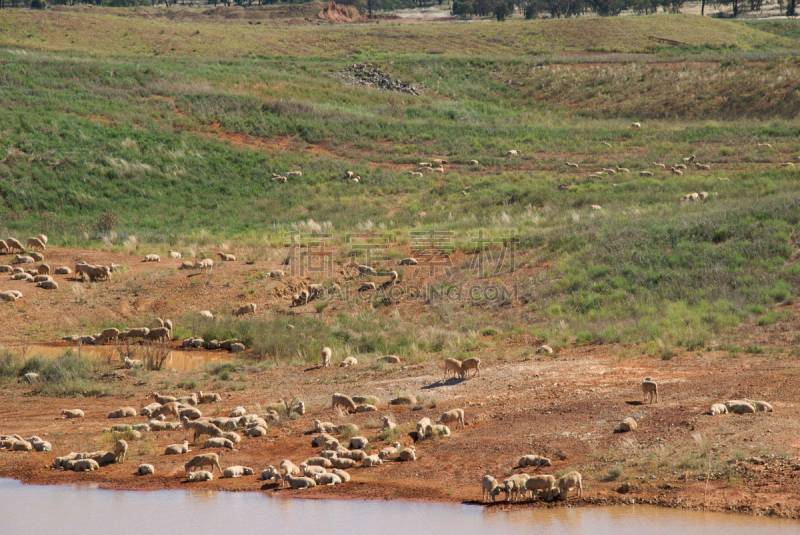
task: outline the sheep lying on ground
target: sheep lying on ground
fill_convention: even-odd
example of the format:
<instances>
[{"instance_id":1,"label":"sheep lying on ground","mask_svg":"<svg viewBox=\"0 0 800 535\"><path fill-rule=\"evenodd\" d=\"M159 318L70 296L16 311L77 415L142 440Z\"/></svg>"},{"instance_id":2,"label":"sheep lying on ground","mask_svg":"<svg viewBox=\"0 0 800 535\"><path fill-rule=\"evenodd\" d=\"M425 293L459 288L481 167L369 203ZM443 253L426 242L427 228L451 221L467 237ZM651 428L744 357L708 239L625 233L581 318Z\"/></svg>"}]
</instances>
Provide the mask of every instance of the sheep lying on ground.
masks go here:
<instances>
[{"instance_id":1,"label":"sheep lying on ground","mask_svg":"<svg viewBox=\"0 0 800 535\"><path fill-rule=\"evenodd\" d=\"M264 436L266 436L267 432L267 428L261 425L257 425L243 431L242 432L244 435L253 438Z\"/></svg>"},{"instance_id":2,"label":"sheep lying on ground","mask_svg":"<svg viewBox=\"0 0 800 535\"><path fill-rule=\"evenodd\" d=\"M294 490L312 488L316 486L316 482L312 479L307 477L296 477L286 474L288 475L284 476L285 481L289 483L291 489Z\"/></svg>"},{"instance_id":3,"label":"sheep lying on ground","mask_svg":"<svg viewBox=\"0 0 800 535\"><path fill-rule=\"evenodd\" d=\"M370 455L363 459L362 464L362 468L373 467L383 465L383 460L376 455Z\"/></svg>"},{"instance_id":4,"label":"sheep lying on ground","mask_svg":"<svg viewBox=\"0 0 800 535\"><path fill-rule=\"evenodd\" d=\"M256 314L257 305L253 303L249 303L249 304L241 306L240 308L233 312L233 316L239 316L247 314Z\"/></svg>"},{"instance_id":5,"label":"sheep lying on ground","mask_svg":"<svg viewBox=\"0 0 800 535\"><path fill-rule=\"evenodd\" d=\"M631 417L626 417L619 425L618 432L627 432L637 430L638 426L637 422Z\"/></svg>"},{"instance_id":6,"label":"sheep lying on ground","mask_svg":"<svg viewBox=\"0 0 800 535\"><path fill-rule=\"evenodd\" d=\"M429 434L432 423L430 419L426 417L421 419L416 425L416 431L419 437L423 438Z\"/></svg>"},{"instance_id":7,"label":"sheep lying on ground","mask_svg":"<svg viewBox=\"0 0 800 535\"><path fill-rule=\"evenodd\" d=\"M753 404L744 401L729 401L725 404L728 409L730 413L737 414L748 414L757 412Z\"/></svg>"},{"instance_id":8,"label":"sheep lying on ground","mask_svg":"<svg viewBox=\"0 0 800 535\"><path fill-rule=\"evenodd\" d=\"M715 415L724 414L728 413L728 408L724 404L720 404L712 404L707 414L710 415Z\"/></svg>"},{"instance_id":9,"label":"sheep lying on ground","mask_svg":"<svg viewBox=\"0 0 800 535\"><path fill-rule=\"evenodd\" d=\"M341 478L337 475L333 473L325 473L321 474L317 474L313 477L317 485L322 485L333 486L337 484L341 484L342 482Z\"/></svg>"},{"instance_id":10,"label":"sheep lying on ground","mask_svg":"<svg viewBox=\"0 0 800 535\"><path fill-rule=\"evenodd\" d=\"M352 356L348 356L340 363L340 367L345 367L354 366L358 364L358 362L356 358Z\"/></svg>"},{"instance_id":11,"label":"sheep lying on ground","mask_svg":"<svg viewBox=\"0 0 800 535\"><path fill-rule=\"evenodd\" d=\"M314 418L314 426L315 424L314 432L319 433L333 433L336 429L336 425L332 423L328 422L322 422Z\"/></svg>"},{"instance_id":12,"label":"sheep lying on ground","mask_svg":"<svg viewBox=\"0 0 800 535\"><path fill-rule=\"evenodd\" d=\"M199 403L208 403L221 402L221 396L216 393L205 393L201 391L197 395Z\"/></svg>"},{"instance_id":13,"label":"sheep lying on ground","mask_svg":"<svg viewBox=\"0 0 800 535\"><path fill-rule=\"evenodd\" d=\"M137 474L141 476L154 474L154 469L153 465L147 464L142 464L138 466Z\"/></svg>"},{"instance_id":14,"label":"sheep lying on ground","mask_svg":"<svg viewBox=\"0 0 800 535\"><path fill-rule=\"evenodd\" d=\"M404 396L400 396L389 401L389 405L416 405L417 401L415 396L411 395Z\"/></svg>"},{"instance_id":15,"label":"sheep lying on ground","mask_svg":"<svg viewBox=\"0 0 800 535\"><path fill-rule=\"evenodd\" d=\"M464 409L453 409L442 414L436 422L438 424L443 424L447 425L451 424L455 422L457 430L459 422L463 428L465 427L464 418Z\"/></svg>"},{"instance_id":16,"label":"sheep lying on ground","mask_svg":"<svg viewBox=\"0 0 800 535\"><path fill-rule=\"evenodd\" d=\"M399 455L398 460L406 462L409 461L416 461L416 452L414 446L409 446L404 448L399 451Z\"/></svg>"},{"instance_id":17,"label":"sheep lying on ground","mask_svg":"<svg viewBox=\"0 0 800 535\"><path fill-rule=\"evenodd\" d=\"M121 407L109 413L108 418L115 418L136 417L137 413L136 409L132 407Z\"/></svg>"},{"instance_id":18,"label":"sheep lying on ground","mask_svg":"<svg viewBox=\"0 0 800 535\"><path fill-rule=\"evenodd\" d=\"M210 465L212 474L215 466L219 469L220 473L222 473L221 467L219 464L219 458L217 454L213 453L209 453L205 454L199 454L194 457L184 465L186 472L193 471L197 468L203 468L203 466Z\"/></svg>"},{"instance_id":19,"label":"sheep lying on ground","mask_svg":"<svg viewBox=\"0 0 800 535\"><path fill-rule=\"evenodd\" d=\"M519 467L529 467L551 466L551 462L550 459L537 455L524 455L519 461Z\"/></svg>"},{"instance_id":20,"label":"sheep lying on ground","mask_svg":"<svg viewBox=\"0 0 800 535\"><path fill-rule=\"evenodd\" d=\"M67 470L82 471L94 471L99 470L99 464L95 461L91 459L80 459L82 460L67 461L65 466L62 462L62 466Z\"/></svg>"},{"instance_id":21,"label":"sheep lying on ground","mask_svg":"<svg viewBox=\"0 0 800 535\"><path fill-rule=\"evenodd\" d=\"M203 471L198 471L194 472L190 472L187 476L188 481L193 482L213 481L213 472Z\"/></svg>"},{"instance_id":22,"label":"sheep lying on ground","mask_svg":"<svg viewBox=\"0 0 800 535\"><path fill-rule=\"evenodd\" d=\"M234 445L232 441L228 439L221 437L214 437L206 440L203 446L203 449L212 448L227 448L232 451L234 450Z\"/></svg>"},{"instance_id":23,"label":"sheep lying on ground","mask_svg":"<svg viewBox=\"0 0 800 535\"><path fill-rule=\"evenodd\" d=\"M392 421L390 416L383 416L381 419L383 423L381 430L382 429L389 429L391 430L397 428L396 423Z\"/></svg>"},{"instance_id":24,"label":"sheep lying on ground","mask_svg":"<svg viewBox=\"0 0 800 535\"><path fill-rule=\"evenodd\" d=\"M226 261L231 261L231 262L236 260L236 257L232 254L228 254L220 252L217 253L221 260Z\"/></svg>"},{"instance_id":25,"label":"sheep lying on ground","mask_svg":"<svg viewBox=\"0 0 800 535\"><path fill-rule=\"evenodd\" d=\"M72 409L70 410L62 410L61 413L66 419L77 418L84 418L84 412L79 409Z\"/></svg>"},{"instance_id":26,"label":"sheep lying on ground","mask_svg":"<svg viewBox=\"0 0 800 535\"><path fill-rule=\"evenodd\" d=\"M321 466L314 465L310 465L305 463L300 463L299 467L303 475L308 477L312 477L317 474L324 473L326 472L325 468Z\"/></svg>"},{"instance_id":27,"label":"sheep lying on ground","mask_svg":"<svg viewBox=\"0 0 800 535\"><path fill-rule=\"evenodd\" d=\"M362 450L366 449L366 448L369 443L368 439L364 437L351 437L349 445L349 449L358 449Z\"/></svg>"},{"instance_id":28,"label":"sheep lying on ground","mask_svg":"<svg viewBox=\"0 0 800 535\"><path fill-rule=\"evenodd\" d=\"M276 483L281 484L283 479L283 477L278 469L271 465L266 469L262 470L261 475L261 480L268 481L275 480Z\"/></svg>"},{"instance_id":29,"label":"sheep lying on ground","mask_svg":"<svg viewBox=\"0 0 800 535\"><path fill-rule=\"evenodd\" d=\"M253 469L249 467L237 466L232 466L225 469L223 476L226 478L236 478L249 475L253 475L254 473Z\"/></svg>"},{"instance_id":30,"label":"sheep lying on ground","mask_svg":"<svg viewBox=\"0 0 800 535\"><path fill-rule=\"evenodd\" d=\"M353 459L345 458L335 458L331 460L333 468L342 469L349 469L355 467L357 463L357 461Z\"/></svg>"},{"instance_id":31,"label":"sheep lying on ground","mask_svg":"<svg viewBox=\"0 0 800 535\"><path fill-rule=\"evenodd\" d=\"M445 425L440 425L436 424L431 426L428 430L428 432L425 436L426 438L443 437L450 437L451 433L449 427Z\"/></svg>"}]
</instances>

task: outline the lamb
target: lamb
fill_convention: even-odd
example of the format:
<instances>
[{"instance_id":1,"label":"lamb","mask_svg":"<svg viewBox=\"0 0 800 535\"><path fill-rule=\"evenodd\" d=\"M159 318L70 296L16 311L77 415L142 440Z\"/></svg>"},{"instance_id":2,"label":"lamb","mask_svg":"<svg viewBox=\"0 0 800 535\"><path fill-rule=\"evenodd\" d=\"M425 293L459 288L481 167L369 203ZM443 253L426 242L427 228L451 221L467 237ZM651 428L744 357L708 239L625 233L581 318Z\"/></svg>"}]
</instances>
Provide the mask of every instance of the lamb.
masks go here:
<instances>
[{"instance_id":1,"label":"lamb","mask_svg":"<svg viewBox=\"0 0 800 535\"><path fill-rule=\"evenodd\" d=\"M108 418L118 418L133 417L137 415L136 409L132 407L121 407L109 413Z\"/></svg>"},{"instance_id":2,"label":"lamb","mask_svg":"<svg viewBox=\"0 0 800 535\"><path fill-rule=\"evenodd\" d=\"M712 404L707 414L712 416L715 415L724 414L728 413L728 408L723 404L716 403L718 404Z\"/></svg>"},{"instance_id":3,"label":"lamb","mask_svg":"<svg viewBox=\"0 0 800 535\"><path fill-rule=\"evenodd\" d=\"M214 438L210 438L206 440L203 446L203 449L214 448L227 448L232 451L234 450L234 445L232 441L228 439L221 437L216 437Z\"/></svg>"},{"instance_id":4,"label":"lamb","mask_svg":"<svg viewBox=\"0 0 800 535\"><path fill-rule=\"evenodd\" d=\"M376 362L383 362L393 364L399 364L401 361L399 357L392 355L387 355L376 359Z\"/></svg>"},{"instance_id":5,"label":"lamb","mask_svg":"<svg viewBox=\"0 0 800 535\"><path fill-rule=\"evenodd\" d=\"M370 455L363 459L362 464L363 468L373 467L383 465L383 460L376 455Z\"/></svg>"},{"instance_id":6,"label":"lamb","mask_svg":"<svg viewBox=\"0 0 800 535\"><path fill-rule=\"evenodd\" d=\"M359 363L358 362L356 358L352 356L348 356L340 363L340 367L344 367L355 366Z\"/></svg>"},{"instance_id":7,"label":"lamb","mask_svg":"<svg viewBox=\"0 0 800 535\"><path fill-rule=\"evenodd\" d=\"M630 417L626 417L619 425L618 432L624 432L635 431L638 427L637 423L634 419Z\"/></svg>"},{"instance_id":8,"label":"lamb","mask_svg":"<svg viewBox=\"0 0 800 535\"><path fill-rule=\"evenodd\" d=\"M228 254L220 252L217 253L221 260L226 261L235 261L236 257L232 254Z\"/></svg>"},{"instance_id":9,"label":"lamb","mask_svg":"<svg viewBox=\"0 0 800 535\"><path fill-rule=\"evenodd\" d=\"M150 475L154 474L154 469L153 465L147 464L140 464L137 470L137 474L141 476L146 475Z\"/></svg>"},{"instance_id":10,"label":"lamb","mask_svg":"<svg viewBox=\"0 0 800 535\"><path fill-rule=\"evenodd\" d=\"M321 352L322 362L322 367L324 368L329 367L331 363L332 351L329 347L324 347Z\"/></svg>"},{"instance_id":11,"label":"lamb","mask_svg":"<svg viewBox=\"0 0 800 535\"><path fill-rule=\"evenodd\" d=\"M194 441L195 443L200 435L208 435L212 437L220 437L223 433L221 429L212 423L208 422L198 421L191 422L188 420L182 420L184 428L188 430L193 428L195 432L194 437Z\"/></svg>"},{"instance_id":12,"label":"lamb","mask_svg":"<svg viewBox=\"0 0 800 535\"><path fill-rule=\"evenodd\" d=\"M365 450L369 442L367 438L363 437L351 437L349 445L349 449L356 449Z\"/></svg>"},{"instance_id":13,"label":"lamb","mask_svg":"<svg viewBox=\"0 0 800 535\"><path fill-rule=\"evenodd\" d=\"M126 454L128 449L128 443L124 440L118 440L115 445L114 453L116 462L124 463Z\"/></svg>"},{"instance_id":14,"label":"lamb","mask_svg":"<svg viewBox=\"0 0 800 535\"><path fill-rule=\"evenodd\" d=\"M150 330L143 338L145 340L149 340L167 343L171 338L170 334L170 330L165 327L161 327L154 329Z\"/></svg>"},{"instance_id":15,"label":"lamb","mask_svg":"<svg viewBox=\"0 0 800 535\"><path fill-rule=\"evenodd\" d=\"M407 395L405 396L400 396L396 398L389 400L389 405L416 405L417 401L415 396L411 395Z\"/></svg>"},{"instance_id":16,"label":"lamb","mask_svg":"<svg viewBox=\"0 0 800 535\"><path fill-rule=\"evenodd\" d=\"M44 244L37 238L32 237L27 239L26 246L28 248L35 250L39 249L42 250L45 248L45 244Z\"/></svg>"},{"instance_id":17,"label":"lamb","mask_svg":"<svg viewBox=\"0 0 800 535\"><path fill-rule=\"evenodd\" d=\"M197 395L200 403L208 403L221 402L221 396L216 393L205 393L201 391Z\"/></svg>"},{"instance_id":18,"label":"lamb","mask_svg":"<svg viewBox=\"0 0 800 535\"><path fill-rule=\"evenodd\" d=\"M651 404L655 395L655 402L658 402L658 387L657 383L649 378L647 378L641 383L641 387L644 394L644 400L642 400L647 402L648 396Z\"/></svg>"},{"instance_id":19,"label":"lamb","mask_svg":"<svg viewBox=\"0 0 800 535\"><path fill-rule=\"evenodd\" d=\"M447 380L449 371L453 373L453 378L457 374L463 378L464 374L462 367L462 363L460 360L453 358L447 358L444 362L444 372L443 381Z\"/></svg>"},{"instance_id":20,"label":"lamb","mask_svg":"<svg viewBox=\"0 0 800 535\"><path fill-rule=\"evenodd\" d=\"M233 316L239 316L247 314L256 314L257 305L253 303L249 303L249 304L241 306L240 308L233 312Z\"/></svg>"},{"instance_id":21,"label":"lamb","mask_svg":"<svg viewBox=\"0 0 800 535\"><path fill-rule=\"evenodd\" d=\"M470 357L472 358L467 359L462 362L462 369L465 376L469 370L474 369L475 371L474 376L479 374L480 366L481 362L479 358L475 357Z\"/></svg>"},{"instance_id":22,"label":"lamb","mask_svg":"<svg viewBox=\"0 0 800 535\"><path fill-rule=\"evenodd\" d=\"M581 474L576 471L573 471L561 477L557 482L554 487L549 490L547 497L548 501L552 500L558 494L562 500L566 500L568 491L574 488L578 490L580 496L582 497L582 479Z\"/></svg>"},{"instance_id":23,"label":"lamb","mask_svg":"<svg viewBox=\"0 0 800 535\"><path fill-rule=\"evenodd\" d=\"M193 482L213 481L213 467L212 472L204 471L198 471L189 473L187 476L188 481Z\"/></svg>"},{"instance_id":24,"label":"lamb","mask_svg":"<svg viewBox=\"0 0 800 535\"><path fill-rule=\"evenodd\" d=\"M255 474L254 473L253 469L249 467L237 466L232 466L225 469L223 477L228 478L238 478L244 476L251 475Z\"/></svg>"},{"instance_id":25,"label":"lamb","mask_svg":"<svg viewBox=\"0 0 800 535\"><path fill-rule=\"evenodd\" d=\"M66 410L66 409L61 411L61 415L63 415L65 419L78 418L84 418L84 413L81 409L76 409Z\"/></svg>"},{"instance_id":26,"label":"lamb","mask_svg":"<svg viewBox=\"0 0 800 535\"><path fill-rule=\"evenodd\" d=\"M196 267L204 273L209 274L213 271L213 259L203 259L197 263Z\"/></svg>"},{"instance_id":27,"label":"lamb","mask_svg":"<svg viewBox=\"0 0 800 535\"><path fill-rule=\"evenodd\" d=\"M539 455L526 455L520 458L518 467L522 468L530 466L530 467L551 466L552 464L550 459L543 457Z\"/></svg>"},{"instance_id":28,"label":"lamb","mask_svg":"<svg viewBox=\"0 0 800 535\"><path fill-rule=\"evenodd\" d=\"M17 239L13 238L8 238L6 241L6 248L9 253L15 250L19 250L20 252L24 252L24 249L21 243Z\"/></svg>"},{"instance_id":29,"label":"lamb","mask_svg":"<svg viewBox=\"0 0 800 535\"><path fill-rule=\"evenodd\" d=\"M203 466L210 465L212 474L215 466L219 469L220 473L222 473L221 467L219 464L219 458L217 454L213 453L209 453L205 454L199 454L194 457L184 465L186 472L192 471L196 468L202 468Z\"/></svg>"},{"instance_id":30,"label":"lamb","mask_svg":"<svg viewBox=\"0 0 800 535\"><path fill-rule=\"evenodd\" d=\"M285 481L289 483L291 489L294 490L306 489L315 487L317 485L313 479L306 477L294 477L287 474L284 478Z\"/></svg>"},{"instance_id":31,"label":"lamb","mask_svg":"<svg viewBox=\"0 0 800 535\"><path fill-rule=\"evenodd\" d=\"M544 496L549 496L550 491L555 485L555 478L551 475L539 475L530 477L525 482L526 495L529 491L532 497L538 497L540 491L544 491Z\"/></svg>"},{"instance_id":32,"label":"lamb","mask_svg":"<svg viewBox=\"0 0 800 535\"><path fill-rule=\"evenodd\" d=\"M456 424L456 430L460 422L463 429L465 427L464 418L464 409L457 408L443 413L436 422L438 424L452 424L454 421Z\"/></svg>"},{"instance_id":33,"label":"lamb","mask_svg":"<svg viewBox=\"0 0 800 535\"><path fill-rule=\"evenodd\" d=\"M344 409L346 414L348 414L351 412L355 412L356 406L353 400L349 396L342 394L334 393L332 397L332 404L331 409L337 408L337 406Z\"/></svg>"},{"instance_id":34,"label":"lamb","mask_svg":"<svg viewBox=\"0 0 800 535\"><path fill-rule=\"evenodd\" d=\"M337 484L341 484L342 482L341 478L337 474L331 473L325 473L321 474L317 474L313 477L317 485L322 485L333 486Z\"/></svg>"},{"instance_id":35,"label":"lamb","mask_svg":"<svg viewBox=\"0 0 800 535\"><path fill-rule=\"evenodd\" d=\"M496 494L495 489L499 488L497 480L493 477L489 475L484 475L482 479L482 497L483 501L487 501L487 497L491 497L491 498L494 503Z\"/></svg>"}]
</instances>

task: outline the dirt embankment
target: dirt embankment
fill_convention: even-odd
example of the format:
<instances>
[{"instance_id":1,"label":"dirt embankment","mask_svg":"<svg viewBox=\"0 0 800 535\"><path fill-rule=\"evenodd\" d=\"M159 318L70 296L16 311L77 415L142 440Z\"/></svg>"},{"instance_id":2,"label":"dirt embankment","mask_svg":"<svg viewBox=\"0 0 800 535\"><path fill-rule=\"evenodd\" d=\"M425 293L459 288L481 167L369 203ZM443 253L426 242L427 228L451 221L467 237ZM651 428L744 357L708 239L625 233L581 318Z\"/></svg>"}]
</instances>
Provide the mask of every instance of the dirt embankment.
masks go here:
<instances>
[{"instance_id":1,"label":"dirt embankment","mask_svg":"<svg viewBox=\"0 0 800 535\"><path fill-rule=\"evenodd\" d=\"M237 464L260 470L288 458L298 463L318 452L311 445L313 420L356 423L374 451L386 445L377 438L380 416L391 413L399 424L437 417L445 410L461 406L466 412L466 429L453 429L451 438L417 442L417 462L388 462L382 467L350 470L353 482L332 488L317 488L301 495L314 498L389 499L472 503L481 500L480 479L490 473L500 480L515 472L554 473L578 469L584 476L584 498L571 495L567 502L496 504L491 507L512 508L642 503L674 507L776 515L800 519L800 470L797 461L800 389L793 380L795 364L760 355L734 362L715 353L677 357L668 362L644 357L619 360L600 349L589 347L534 359L497 360L486 357L480 375L461 381L441 382L441 364L432 362L404 367L329 369L290 367L240 373L245 390L222 391L223 402L198 406L206 416L226 415L239 404L257 412L284 396L301 396L310 410L305 417L271 426L267 437L243 439L234 452L221 452L222 467ZM184 394L176 385L193 378L197 389L210 390L220 386L206 373L153 372L116 381L117 395L95 399L60 399L29 396L29 386L13 383L0 392L0 434L39 435L53 444L52 453L0 452L0 477L12 477L33 484L96 483L102 488L141 490L187 488L182 465L202 448L202 440L188 455L163 456L164 447L192 436L184 431L149 433L141 440L132 442L125 465L112 464L92 474L49 470L53 457L73 451L110 450L111 444L102 438L102 429L122 420L107 420L107 412L121 405L142 407L153 391ZM756 395L773 401L774 414L703 416L711 402ZM380 412L345 416L330 410L330 395L335 391L377 396ZM297 494L257 480L257 476L203 484L205 488ZM650 374L660 382L660 403L641 404L640 380ZM553 467L515 469L520 455L538 453L552 458ZM412 393L422 400L420 410L386 405L398 393ZM614 433L619 421L629 415L640 423L636 432ZM83 408L85 419L63 421L58 415L63 408ZM154 464L157 475L137 478L134 473L139 463ZM627 480L633 489L625 495L616 490ZM140 423L145 417L124 419L125 423Z\"/></svg>"}]
</instances>

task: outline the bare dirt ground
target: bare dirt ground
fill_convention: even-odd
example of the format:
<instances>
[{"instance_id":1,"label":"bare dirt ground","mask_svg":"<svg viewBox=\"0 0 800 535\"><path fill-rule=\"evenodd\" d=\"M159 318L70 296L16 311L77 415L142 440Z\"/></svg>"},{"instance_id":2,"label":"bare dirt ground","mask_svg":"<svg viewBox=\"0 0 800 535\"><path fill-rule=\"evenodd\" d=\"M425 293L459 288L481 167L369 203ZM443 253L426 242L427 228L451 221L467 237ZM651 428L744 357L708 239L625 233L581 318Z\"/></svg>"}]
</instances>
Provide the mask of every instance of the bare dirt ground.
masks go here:
<instances>
[{"instance_id":1,"label":"bare dirt ground","mask_svg":"<svg viewBox=\"0 0 800 535\"><path fill-rule=\"evenodd\" d=\"M539 344L528 335L500 339L481 355L483 367L479 376L443 383L440 361L398 366L319 369L312 366L287 366L238 372L239 389L222 392L222 403L199 406L206 416L226 415L237 405L258 413L279 399L297 396L305 401L309 412L298 420L273 425L265 438L244 438L234 452L222 452L222 467L239 464L255 468L257 476L202 484L213 489L296 493L256 479L261 470L286 458L298 463L318 452L311 445L313 420L357 423L375 451L385 445L377 438L381 415L390 414L402 425L458 407L466 409L466 429L452 429L453 437L419 442L417 462L388 462L382 467L350 470L354 481L343 486L318 488L301 495L314 498L387 499L479 503L481 476L491 473L499 480L522 469L514 469L521 455L536 453L552 458L553 467L524 470L549 474L575 469L584 474L584 498L571 495L567 502L490 505L501 508L569 506L638 503L800 518L800 438L800 390L794 381L800 368L790 352L796 321L762 327L744 324L737 335L741 345L762 344L768 351L754 355L702 350L678 354L669 360L637 355L636 350L614 346L580 346L550 356L519 352ZM316 314L310 306L289 309L281 288L303 281L260 279L257 275L279 267L278 259L218 264L211 275L177 269L182 260L163 258L161 263L141 263L144 250L132 255L91 250L47 248L46 260L52 268L80 261L127 266L109 282L88 284L57 275L60 289L50 293L23 282L3 281L1 290L18 289L26 296L19 302L0 306L3 344L55 343L63 334L88 333L110 319L134 326L150 323L154 315L175 316L197 310L229 311L243 302L259 302L259 314ZM30 385L10 381L0 392L0 434L38 435L54 444L52 453L0 452L0 477L13 477L32 484L97 483L101 488L149 490L187 487L182 465L203 447L199 442L190 454L165 457L164 447L192 437L185 431L149 433L140 441L132 441L126 464L112 464L93 474L50 470L54 457L74 451L112 450L101 430L115 423L143 423L144 417L109 421L107 413L120 406L144 407L153 391L181 395L187 392L175 385L194 379L197 389L212 390L218 385L208 373L163 371L96 380L113 382L115 395L97 398L54 398L32 395ZM776 412L751 415L704 416L711 403L745 397L771 401ZM377 396L380 412L345 416L329 409L332 392ZM641 404L640 380L651 375L660 383L661 399L658 404ZM387 405L389 399L399 394L413 394L420 399L420 410ZM620 420L633 416L640 427L631 433L614 433ZM59 415L64 408L82 408L87 418L64 421ZM133 475L139 463L154 464L157 474L143 478ZM628 494L616 491L627 480L633 487ZM538 267L524 263L521 272L530 275ZM344 271L337 271L338 281L348 283ZM433 282L422 269L420 282ZM369 306L343 303L332 307Z\"/></svg>"}]
</instances>

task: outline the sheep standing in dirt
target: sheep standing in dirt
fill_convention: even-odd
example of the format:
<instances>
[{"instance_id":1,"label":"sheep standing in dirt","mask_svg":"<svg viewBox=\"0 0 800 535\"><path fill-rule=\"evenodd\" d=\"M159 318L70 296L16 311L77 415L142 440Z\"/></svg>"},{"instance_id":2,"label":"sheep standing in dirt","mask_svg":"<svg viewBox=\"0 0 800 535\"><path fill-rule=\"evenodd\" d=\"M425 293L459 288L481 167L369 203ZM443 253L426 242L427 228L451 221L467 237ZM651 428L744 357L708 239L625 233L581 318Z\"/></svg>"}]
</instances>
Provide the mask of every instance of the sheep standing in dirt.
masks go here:
<instances>
[{"instance_id":1,"label":"sheep standing in dirt","mask_svg":"<svg viewBox=\"0 0 800 535\"><path fill-rule=\"evenodd\" d=\"M199 454L194 457L184 465L186 472L193 471L197 468L203 469L203 466L210 465L212 474L215 466L218 468L220 473L224 472L219 464L219 458L217 454L213 453L208 453L206 454Z\"/></svg>"},{"instance_id":2,"label":"sheep standing in dirt","mask_svg":"<svg viewBox=\"0 0 800 535\"><path fill-rule=\"evenodd\" d=\"M474 357L464 360L461 365L462 371L466 377L468 371L474 369L475 371L474 376L479 374L480 367L481 361L478 357Z\"/></svg>"},{"instance_id":3,"label":"sheep standing in dirt","mask_svg":"<svg viewBox=\"0 0 800 535\"><path fill-rule=\"evenodd\" d=\"M540 492L544 492L544 496L548 496L551 490L555 485L555 478L551 475L536 475L538 476L533 476L526 480L525 484L526 494L530 491L532 499L534 497L538 498Z\"/></svg>"},{"instance_id":4,"label":"sheep standing in dirt","mask_svg":"<svg viewBox=\"0 0 800 535\"><path fill-rule=\"evenodd\" d=\"M455 422L456 426L455 427L457 430L459 422L463 428L465 427L464 418L464 409L454 409L443 413L436 422L438 424L443 424L447 425Z\"/></svg>"},{"instance_id":5,"label":"sheep standing in dirt","mask_svg":"<svg viewBox=\"0 0 800 535\"><path fill-rule=\"evenodd\" d=\"M165 327L160 327L158 328L152 329L145 335L143 337L144 340L154 341L166 343L170 340L171 336L170 330Z\"/></svg>"},{"instance_id":6,"label":"sheep standing in dirt","mask_svg":"<svg viewBox=\"0 0 800 535\"><path fill-rule=\"evenodd\" d=\"M462 363L460 360L453 358L447 358L444 362L444 374L443 381L446 381L450 372L452 372L454 378L456 374L463 378L464 374L462 367Z\"/></svg>"},{"instance_id":7,"label":"sheep standing in dirt","mask_svg":"<svg viewBox=\"0 0 800 535\"><path fill-rule=\"evenodd\" d=\"M494 491L498 487L498 483L496 479L490 475L484 475L482 479L482 497L483 501L487 501L487 497L492 497L491 498L494 503L496 494Z\"/></svg>"},{"instance_id":8,"label":"sheep standing in dirt","mask_svg":"<svg viewBox=\"0 0 800 535\"><path fill-rule=\"evenodd\" d=\"M330 367L332 354L332 350L328 347L324 347L321 352L322 362L322 367L325 368Z\"/></svg>"},{"instance_id":9,"label":"sheep standing in dirt","mask_svg":"<svg viewBox=\"0 0 800 535\"><path fill-rule=\"evenodd\" d=\"M573 471L559 478L554 487L549 490L547 497L548 501L551 501L557 494L561 500L566 500L567 496L569 490L576 489L578 492L580 497L582 497L582 475L576 471Z\"/></svg>"},{"instance_id":10,"label":"sheep standing in dirt","mask_svg":"<svg viewBox=\"0 0 800 535\"><path fill-rule=\"evenodd\" d=\"M124 440L118 440L115 445L114 453L116 462L124 463L126 454L128 449L128 443Z\"/></svg>"},{"instance_id":11,"label":"sheep standing in dirt","mask_svg":"<svg viewBox=\"0 0 800 535\"><path fill-rule=\"evenodd\" d=\"M641 384L641 387L644 394L644 400L642 401L647 401L649 396L650 403L653 403L653 399L655 398L655 402L658 402L658 384L649 377L644 379Z\"/></svg>"},{"instance_id":12,"label":"sheep standing in dirt","mask_svg":"<svg viewBox=\"0 0 800 535\"><path fill-rule=\"evenodd\" d=\"M350 396L338 393L334 393L332 397L332 404L331 409L338 407L344 409L345 413L348 414L351 412L355 412L356 408L356 404L355 403Z\"/></svg>"},{"instance_id":13,"label":"sheep standing in dirt","mask_svg":"<svg viewBox=\"0 0 800 535\"><path fill-rule=\"evenodd\" d=\"M32 237L27 239L27 243L26 244L27 248L34 250L44 250L45 244L41 242L38 238Z\"/></svg>"},{"instance_id":14,"label":"sheep standing in dirt","mask_svg":"<svg viewBox=\"0 0 800 535\"><path fill-rule=\"evenodd\" d=\"M212 259L204 259L199 261L196 266L200 271L204 273L209 274L213 271L213 266L214 264Z\"/></svg>"},{"instance_id":15,"label":"sheep standing in dirt","mask_svg":"<svg viewBox=\"0 0 800 535\"><path fill-rule=\"evenodd\" d=\"M192 429L195 431L194 436L194 442L197 442L198 437L202 435L208 435L212 437L218 437L223 434L222 430L210 422L198 421L191 422L187 419L182 420L184 429L188 430Z\"/></svg>"}]
</instances>

